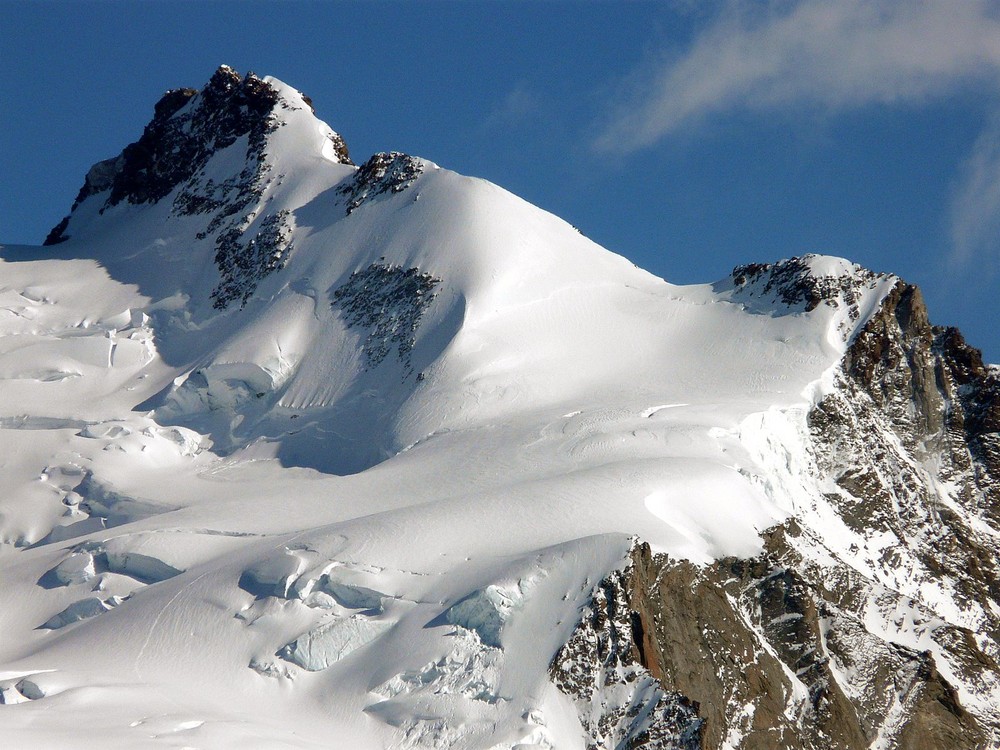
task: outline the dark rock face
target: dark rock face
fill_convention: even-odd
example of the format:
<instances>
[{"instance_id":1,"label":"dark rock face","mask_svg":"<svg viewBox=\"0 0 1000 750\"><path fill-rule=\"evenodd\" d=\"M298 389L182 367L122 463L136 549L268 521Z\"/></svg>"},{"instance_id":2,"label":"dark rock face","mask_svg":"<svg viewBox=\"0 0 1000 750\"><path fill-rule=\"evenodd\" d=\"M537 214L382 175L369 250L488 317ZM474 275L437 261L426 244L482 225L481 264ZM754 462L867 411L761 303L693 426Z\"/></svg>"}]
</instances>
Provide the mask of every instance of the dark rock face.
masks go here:
<instances>
[{"instance_id":1,"label":"dark rock face","mask_svg":"<svg viewBox=\"0 0 1000 750\"><path fill-rule=\"evenodd\" d=\"M768 264L755 263L737 266L731 274L735 299L759 304L771 314L777 314L774 303L785 306L792 312L810 312L822 304L832 307L844 306L851 321L859 318L858 302L860 290L886 277L855 265L849 273L826 275L815 272L809 263L817 256L806 255Z\"/></svg>"},{"instance_id":2,"label":"dark rock face","mask_svg":"<svg viewBox=\"0 0 1000 750\"><path fill-rule=\"evenodd\" d=\"M955 688L941 674L930 651L915 650L872 634L864 623L874 586L847 565L821 566L806 558L795 548L816 542L793 522L768 534L766 551L753 559L724 558L706 567L651 554L647 545L635 545L628 567L600 582L575 634L554 659L550 672L557 687L576 701L589 748L803 748L826 750L880 747L901 748L984 748L989 732L961 705ZM935 637L966 658L989 661L966 631L931 620ZM901 603L899 595L876 586L875 596Z\"/></svg>"},{"instance_id":3,"label":"dark rock face","mask_svg":"<svg viewBox=\"0 0 1000 750\"><path fill-rule=\"evenodd\" d=\"M355 176L337 191L345 197L347 205L346 212L350 214L368 200L388 192L397 194L410 186L423 171L422 165L414 158L398 152L375 153L358 171Z\"/></svg>"},{"instance_id":4,"label":"dark rock face","mask_svg":"<svg viewBox=\"0 0 1000 750\"><path fill-rule=\"evenodd\" d=\"M588 750L609 748L663 750L696 750L702 747L704 722L699 713L700 706L679 692L664 689L661 679L662 658L655 636L654 623L644 597L641 577L647 571L633 562L623 571L613 573L595 588L591 603L569 641L558 652L549 668L553 683L576 703Z\"/></svg>"},{"instance_id":5,"label":"dark rock face","mask_svg":"<svg viewBox=\"0 0 1000 750\"><path fill-rule=\"evenodd\" d=\"M410 354L415 342L415 335L423 314L435 298L435 288L441 281L415 268L404 269L398 266L375 263L362 271L352 273L348 281L333 291L333 306L342 309L348 326L362 328L368 331L362 346L368 367L378 367L394 348L408 375L411 371Z\"/></svg>"}]
</instances>

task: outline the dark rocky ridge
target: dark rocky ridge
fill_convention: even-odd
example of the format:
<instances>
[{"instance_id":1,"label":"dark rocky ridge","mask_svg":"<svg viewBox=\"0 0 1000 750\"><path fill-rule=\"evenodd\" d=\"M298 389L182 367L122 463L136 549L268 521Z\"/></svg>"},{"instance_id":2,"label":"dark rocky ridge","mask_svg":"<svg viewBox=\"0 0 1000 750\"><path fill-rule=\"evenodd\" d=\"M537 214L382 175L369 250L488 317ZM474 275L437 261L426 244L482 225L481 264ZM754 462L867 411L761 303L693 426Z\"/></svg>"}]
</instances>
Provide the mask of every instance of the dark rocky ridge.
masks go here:
<instances>
[{"instance_id":1,"label":"dark rocky ridge","mask_svg":"<svg viewBox=\"0 0 1000 750\"><path fill-rule=\"evenodd\" d=\"M885 277L855 264L851 274L829 275L820 275L813 272L809 263L816 256L805 255L767 264L757 263L738 266L733 269L731 277L738 298L767 297L797 311L811 312L821 304L833 307L844 304L851 319L858 320L859 312L857 305L859 289Z\"/></svg>"},{"instance_id":2,"label":"dark rocky ridge","mask_svg":"<svg viewBox=\"0 0 1000 750\"><path fill-rule=\"evenodd\" d=\"M275 126L271 113L279 100L278 91L250 72L244 77L226 66L221 66L202 90L183 88L170 90L155 104L153 117L139 140L127 146L120 156L99 163L91 169L73 205L74 211L85 199L108 191L101 212L124 201L135 205L158 202L197 174L215 153L231 145L244 136L248 137L247 160L259 163L263 160L266 136ZM202 204L190 197L176 202L183 213L201 213ZM46 245L68 238L63 235L49 235Z\"/></svg>"},{"instance_id":3,"label":"dark rocky ridge","mask_svg":"<svg viewBox=\"0 0 1000 750\"><path fill-rule=\"evenodd\" d=\"M829 267L823 258L809 254L770 263L753 263L735 267L726 281L716 284L715 289L751 313L771 316L794 315L812 312L820 307L843 311L844 315L838 326L840 334L846 338L852 335L862 314L859 304L867 293L890 279L890 275L877 273L856 264Z\"/></svg>"}]
</instances>

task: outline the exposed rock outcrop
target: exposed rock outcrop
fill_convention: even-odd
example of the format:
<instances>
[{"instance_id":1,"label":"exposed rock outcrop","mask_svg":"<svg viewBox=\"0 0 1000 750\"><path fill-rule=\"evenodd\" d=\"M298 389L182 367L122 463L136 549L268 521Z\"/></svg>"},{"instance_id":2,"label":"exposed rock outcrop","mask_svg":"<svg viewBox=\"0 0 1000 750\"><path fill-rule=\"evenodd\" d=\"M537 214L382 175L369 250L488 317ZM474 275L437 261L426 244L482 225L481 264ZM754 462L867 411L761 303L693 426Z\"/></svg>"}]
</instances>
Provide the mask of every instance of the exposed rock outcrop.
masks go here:
<instances>
[{"instance_id":1,"label":"exposed rock outcrop","mask_svg":"<svg viewBox=\"0 0 1000 750\"><path fill-rule=\"evenodd\" d=\"M895 286L876 315L865 325L846 355L835 391L819 402L808 418L819 470L837 484L829 498L847 522L863 535L881 531L889 536L881 559L870 561L886 582L938 608L953 606L964 624L988 635L993 659L1000 657L1000 565L995 554L1000 518L1000 396L1000 383L994 370L983 365L980 352L967 346L957 330L931 326L919 290L901 282ZM936 590L938 602L930 602L930 589Z\"/></svg>"},{"instance_id":2,"label":"exposed rock outcrop","mask_svg":"<svg viewBox=\"0 0 1000 750\"><path fill-rule=\"evenodd\" d=\"M399 193L411 185L423 171L423 166L420 161L408 155L398 152L384 152L375 154L359 168L357 172L349 182L337 190L346 199L346 214L350 214L365 202L385 193Z\"/></svg>"},{"instance_id":3,"label":"exposed rock outcrop","mask_svg":"<svg viewBox=\"0 0 1000 750\"><path fill-rule=\"evenodd\" d=\"M772 263L755 263L738 266L731 273L734 297L739 300L763 305L771 313L775 313L776 305L785 307L794 312L811 312L822 304L831 307L844 307L850 320L858 320L860 316L858 305L862 290L887 277L883 274L877 274L856 264L843 264L842 268L831 269L822 267L822 263L828 263L831 259L809 254Z\"/></svg>"},{"instance_id":4,"label":"exposed rock outcrop","mask_svg":"<svg viewBox=\"0 0 1000 750\"><path fill-rule=\"evenodd\" d=\"M224 309L237 300L244 306L262 279L282 267L292 247L288 210L269 215L258 222L256 230L248 241L243 241L248 232L240 227L233 227L219 235L216 244L217 249L215 260L222 278L212 293L213 306L218 309Z\"/></svg>"},{"instance_id":5,"label":"exposed rock outcrop","mask_svg":"<svg viewBox=\"0 0 1000 750\"><path fill-rule=\"evenodd\" d=\"M845 564L816 565L797 549L819 543L793 522L767 534L767 551L752 559L724 558L706 567L651 554L646 544L635 545L628 566L601 582L576 632L552 663L553 682L577 703L588 747L640 748L844 748L986 748L991 731L962 706L957 689L942 674L931 651L914 649L880 636L867 623L873 601L913 609L916 605L865 578ZM924 614L929 634L957 656L996 672L996 664L979 649L970 633Z\"/></svg>"},{"instance_id":6,"label":"exposed rock outcrop","mask_svg":"<svg viewBox=\"0 0 1000 750\"><path fill-rule=\"evenodd\" d=\"M174 89L166 92L154 107L154 115L138 141L127 146L119 156L100 162L92 167L73 205L73 210L90 197L106 193L101 211L124 201L136 205L157 202L194 177L215 153L233 144L243 136L247 137L247 158L259 167L264 158L266 135L275 127L270 113L278 101L278 94L271 86L253 74L243 77L227 66L221 66L201 91L189 88ZM196 190L200 186L196 180L175 198L175 208L181 213L201 213L218 208L218 202ZM55 238L50 234L47 245L68 238L61 235Z\"/></svg>"},{"instance_id":7,"label":"exposed rock outcrop","mask_svg":"<svg viewBox=\"0 0 1000 750\"><path fill-rule=\"evenodd\" d=\"M407 373L411 372L410 354L414 345L416 332L423 315L436 296L435 289L441 280L413 268L407 269L375 262L364 270L352 273L348 281L333 291L333 307L342 309L348 326L368 330L362 346L368 367L375 367L382 363L394 348Z\"/></svg>"},{"instance_id":8,"label":"exposed rock outcrop","mask_svg":"<svg viewBox=\"0 0 1000 750\"><path fill-rule=\"evenodd\" d=\"M645 593L649 569L642 557L635 557L623 571L613 573L595 587L591 602L570 639L554 658L549 670L554 684L576 704L588 750L608 748L663 750L696 750L702 747L704 721L700 716L700 706L681 691L665 689L662 670L664 661L656 636L654 612Z\"/></svg>"}]
</instances>

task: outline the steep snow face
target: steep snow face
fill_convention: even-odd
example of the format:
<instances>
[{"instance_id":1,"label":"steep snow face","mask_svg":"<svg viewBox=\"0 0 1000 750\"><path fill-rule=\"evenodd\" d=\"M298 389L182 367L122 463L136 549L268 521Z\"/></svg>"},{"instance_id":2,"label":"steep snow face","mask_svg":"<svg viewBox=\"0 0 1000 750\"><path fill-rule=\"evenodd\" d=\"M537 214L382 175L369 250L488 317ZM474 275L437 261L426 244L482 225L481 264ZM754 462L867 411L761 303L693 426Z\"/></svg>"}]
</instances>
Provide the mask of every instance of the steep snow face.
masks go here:
<instances>
[{"instance_id":1,"label":"steep snow face","mask_svg":"<svg viewBox=\"0 0 1000 750\"><path fill-rule=\"evenodd\" d=\"M323 747L333 735L348 747L582 747L602 734L602 711L584 706L607 676L627 675L633 686L613 691L614 737L631 737L630 709L678 719L661 737L693 742L699 722L682 698L668 695L623 652L567 692L548 673L553 657L574 636L580 651L625 627L578 629L581 615L615 607L621 592L594 603L595 586L625 562L634 534L669 556L698 564L761 553L761 532L811 507L819 486L802 443L808 410L836 388L842 358L898 282L839 259L811 256L744 268L714 285L676 286L654 277L588 240L566 223L487 182L458 175L422 159L391 151L353 167L340 137L316 119L306 98L281 82L223 69L203 89L169 92L139 143L92 170L68 220L45 249L4 247L0 316L0 436L9 458L2 467L0 590L0 694L17 708L2 718L16 744L58 744L67 726L107 747L265 743Z\"/></svg>"}]
</instances>

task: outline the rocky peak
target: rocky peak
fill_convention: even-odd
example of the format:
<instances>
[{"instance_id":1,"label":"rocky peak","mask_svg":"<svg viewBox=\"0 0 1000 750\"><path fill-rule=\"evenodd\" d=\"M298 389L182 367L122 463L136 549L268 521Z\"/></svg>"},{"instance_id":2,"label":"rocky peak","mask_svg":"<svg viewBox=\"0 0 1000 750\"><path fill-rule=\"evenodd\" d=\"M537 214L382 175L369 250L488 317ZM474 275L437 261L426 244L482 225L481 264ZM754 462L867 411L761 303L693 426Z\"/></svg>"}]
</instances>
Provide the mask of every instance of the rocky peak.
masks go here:
<instances>
[{"instance_id":1,"label":"rocky peak","mask_svg":"<svg viewBox=\"0 0 1000 750\"><path fill-rule=\"evenodd\" d=\"M312 102L275 79L262 79L251 72L243 76L228 66L220 66L201 90L182 88L168 90L155 105L153 117L137 141L127 146L119 156L97 163L88 173L70 213L51 231L44 245L65 241L89 221L118 205L166 205L163 219L195 217L177 225L181 234L195 241L211 239L220 279L210 294L213 307L221 311L236 303L244 307L263 278L282 268L292 251L293 211L270 203L286 175L281 173L283 153L309 147L328 160L353 166L341 136L313 118ZM283 137L277 132L288 125L291 137ZM84 202L88 205L85 219L77 211Z\"/></svg>"},{"instance_id":2,"label":"rocky peak","mask_svg":"<svg viewBox=\"0 0 1000 750\"><path fill-rule=\"evenodd\" d=\"M91 169L72 207L72 212L92 196L104 196L100 212L124 202L135 205L156 203L180 189L174 200L174 209L181 214L205 213L217 210L233 192L260 189L267 152L267 137L280 126L279 110L300 108L287 100L275 86L251 72L243 76L223 64L201 90L180 88L167 91L155 105L153 118L145 128L139 140L127 146L119 156L99 163ZM220 198L216 184L207 184L198 175L216 153L232 146L246 137L245 167ZM49 245L66 240L71 217L66 217L50 234L44 243ZM347 149L340 137L335 135L334 152L341 162L350 164Z\"/></svg>"},{"instance_id":3,"label":"rocky peak","mask_svg":"<svg viewBox=\"0 0 1000 750\"><path fill-rule=\"evenodd\" d=\"M783 309L789 313L811 312L822 305L844 309L852 322L860 318L859 303L865 292L874 288L887 277L840 258L807 254L773 263L752 263L734 267L729 282L733 300L743 303L750 311L780 314Z\"/></svg>"}]
</instances>

